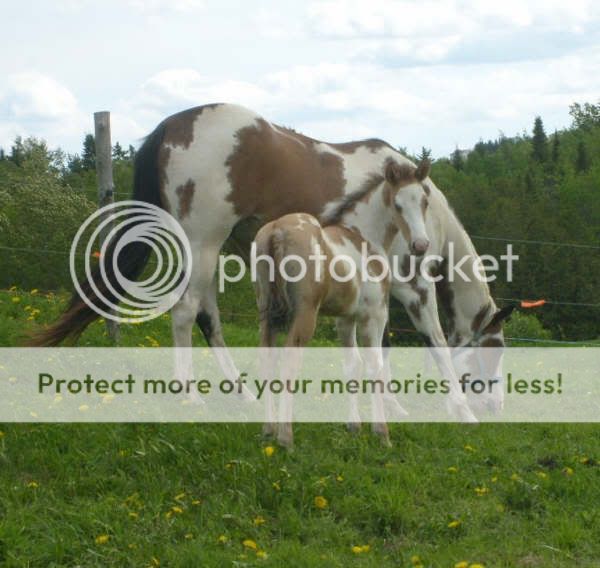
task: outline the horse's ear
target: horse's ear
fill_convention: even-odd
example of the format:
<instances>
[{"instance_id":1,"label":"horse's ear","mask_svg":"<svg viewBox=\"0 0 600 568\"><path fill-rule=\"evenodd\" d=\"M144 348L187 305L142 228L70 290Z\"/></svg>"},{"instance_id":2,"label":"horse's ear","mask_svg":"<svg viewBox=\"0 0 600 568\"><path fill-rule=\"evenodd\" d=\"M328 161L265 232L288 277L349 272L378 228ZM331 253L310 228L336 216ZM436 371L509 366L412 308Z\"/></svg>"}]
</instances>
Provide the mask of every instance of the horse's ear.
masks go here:
<instances>
[{"instance_id":1,"label":"horse's ear","mask_svg":"<svg viewBox=\"0 0 600 568\"><path fill-rule=\"evenodd\" d=\"M496 326L505 320L509 318L516 307L516 305L512 304L501 309L495 313L492 319L486 328L490 328Z\"/></svg>"},{"instance_id":2,"label":"horse's ear","mask_svg":"<svg viewBox=\"0 0 600 568\"><path fill-rule=\"evenodd\" d=\"M418 165L415 172L415 176L418 181L423 181L427 177L428 177L430 173L431 163L428 159L423 159Z\"/></svg>"},{"instance_id":3,"label":"horse's ear","mask_svg":"<svg viewBox=\"0 0 600 568\"><path fill-rule=\"evenodd\" d=\"M395 187L400 183L402 176L400 165L394 160L390 159L387 163L385 169L385 178L387 182L391 185Z\"/></svg>"}]
</instances>

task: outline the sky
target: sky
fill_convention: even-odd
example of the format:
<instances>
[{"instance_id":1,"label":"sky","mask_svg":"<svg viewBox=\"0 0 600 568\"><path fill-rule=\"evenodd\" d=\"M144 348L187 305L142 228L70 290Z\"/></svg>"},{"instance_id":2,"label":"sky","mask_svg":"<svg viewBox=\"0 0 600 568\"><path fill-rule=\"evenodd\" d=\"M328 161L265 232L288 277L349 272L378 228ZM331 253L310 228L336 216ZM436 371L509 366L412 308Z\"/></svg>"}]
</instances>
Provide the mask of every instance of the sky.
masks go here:
<instances>
[{"instance_id":1,"label":"sky","mask_svg":"<svg viewBox=\"0 0 600 568\"><path fill-rule=\"evenodd\" d=\"M547 132L570 126L569 105L575 102L597 102L600 97L600 3L596 0L493 1L469 0L404 1L388 0L246 1L212 0L61 0L45 1L23 0L2 5L2 31L0 38L0 147L8 149L17 135L44 138L52 149L58 146L71 153L80 151L85 133L93 132L93 112L110 110L113 141L136 146L166 116L189 107L214 102L233 102L253 109L272 122L292 127L310 136L332 142L378 137L417 154L422 146L432 149L434 157L448 156L455 148L469 149L479 140L530 132L536 115L542 116Z\"/></svg>"}]
</instances>

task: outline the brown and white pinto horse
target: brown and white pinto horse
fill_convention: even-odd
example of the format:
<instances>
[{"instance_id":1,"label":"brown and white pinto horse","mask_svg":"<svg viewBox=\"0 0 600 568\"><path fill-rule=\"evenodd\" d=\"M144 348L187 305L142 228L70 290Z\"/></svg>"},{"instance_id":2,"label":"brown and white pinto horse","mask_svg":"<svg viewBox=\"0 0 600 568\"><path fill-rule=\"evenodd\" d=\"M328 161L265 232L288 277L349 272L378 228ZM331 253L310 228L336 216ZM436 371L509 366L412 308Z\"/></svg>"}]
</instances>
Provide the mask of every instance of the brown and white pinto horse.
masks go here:
<instances>
[{"instance_id":1,"label":"brown and white pinto horse","mask_svg":"<svg viewBox=\"0 0 600 568\"><path fill-rule=\"evenodd\" d=\"M387 143L376 139L336 144L325 143L273 124L246 108L229 104L211 104L190 109L167 118L145 139L136 156L133 198L163 207L179 220L192 244L193 272L186 292L172 310L174 346L191 347L194 321L199 325L210 346L225 347L217 304L215 272L220 249L228 238L247 249L258 226L288 213L305 212L318 217L344 197L370 184L374 175L380 175L385 162L391 158L400 164L415 165ZM442 296L452 319L451 342L469 344L475 336L483 344L487 341L502 342L500 319L486 284L476 279L468 283L447 282ZM446 346L446 341L439 322L434 285L415 277L409 284L392 285L392 294L403 302L415 325L431 346ZM449 243L470 254L476 255L471 242L440 191L428 177L424 182L430 201L427 231L434 243L431 248L447 258ZM31 342L36 345L54 345L65 339L75 340L98 315L75 293L68 308L58 321L38 334ZM140 275L150 255L149 244L135 241L122 249L117 262L120 273L131 281ZM400 231L391 246L390 253L402 256L417 252L420 245L409 231ZM106 256L106 276L117 291L123 290L112 269L110 246ZM106 297L114 298L97 269L91 277ZM230 358L225 356L222 363L229 378L237 378L238 372ZM82 283L84 290L91 298L96 296L89 283Z\"/></svg>"},{"instance_id":2,"label":"brown and white pinto horse","mask_svg":"<svg viewBox=\"0 0 600 568\"><path fill-rule=\"evenodd\" d=\"M424 219L428 201L422 183L429 173L429 163L425 162L416 168L389 160L385 167L385 175L373 177L373 183L350 194L322 218L323 227L315 217L306 213L288 214L263 226L256 236L256 258L261 258L255 282L260 319L261 348L275 347L277 331L287 331L285 365L282 371L283 384L293 384L301 362L301 349L312 339L319 313L335 316L340 341L347 350L346 372L350 375L360 374L362 363L357 347L357 330L365 359L365 374L368 379L385 380L381 347L389 310L388 304L391 275L388 258L395 235L403 230L417 237L423 253L428 243ZM275 424L273 399L270 389L266 389L266 415L265 434L277 434L279 443L289 448L292 444L292 396L288 393L282 394L279 425ZM381 392L373 395L373 429L389 446L389 437ZM360 419L355 398L351 402L350 425L358 426Z\"/></svg>"}]
</instances>

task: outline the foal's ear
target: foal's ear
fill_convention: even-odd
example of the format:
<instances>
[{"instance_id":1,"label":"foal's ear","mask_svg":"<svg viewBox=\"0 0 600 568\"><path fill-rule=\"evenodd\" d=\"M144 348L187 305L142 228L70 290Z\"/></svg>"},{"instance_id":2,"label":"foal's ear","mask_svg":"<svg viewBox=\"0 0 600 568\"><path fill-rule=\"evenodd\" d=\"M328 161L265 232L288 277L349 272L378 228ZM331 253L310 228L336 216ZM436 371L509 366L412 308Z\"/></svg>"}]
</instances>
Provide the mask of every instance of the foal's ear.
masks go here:
<instances>
[{"instance_id":1,"label":"foal's ear","mask_svg":"<svg viewBox=\"0 0 600 568\"><path fill-rule=\"evenodd\" d=\"M423 159L418 165L415 172L415 176L418 181L423 181L427 177L428 177L430 173L431 163L428 159Z\"/></svg>"},{"instance_id":2,"label":"foal's ear","mask_svg":"<svg viewBox=\"0 0 600 568\"><path fill-rule=\"evenodd\" d=\"M388 183L393 186L397 186L400 182L402 178L402 173L400 165L394 160L390 159L387 163L385 169L385 178Z\"/></svg>"},{"instance_id":3,"label":"foal's ear","mask_svg":"<svg viewBox=\"0 0 600 568\"><path fill-rule=\"evenodd\" d=\"M496 312L490 322L485 328L490 328L496 326L505 320L507 320L515 309L516 305L513 304L505 307Z\"/></svg>"}]
</instances>

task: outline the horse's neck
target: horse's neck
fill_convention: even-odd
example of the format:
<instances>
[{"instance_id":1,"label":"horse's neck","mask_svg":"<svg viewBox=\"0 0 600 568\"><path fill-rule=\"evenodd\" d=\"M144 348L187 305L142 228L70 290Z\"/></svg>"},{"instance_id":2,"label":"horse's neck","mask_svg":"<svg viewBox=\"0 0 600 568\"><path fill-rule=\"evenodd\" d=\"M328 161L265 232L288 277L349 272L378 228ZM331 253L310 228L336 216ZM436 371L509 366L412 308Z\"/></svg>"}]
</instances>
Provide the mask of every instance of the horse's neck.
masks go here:
<instances>
[{"instance_id":1,"label":"horse's neck","mask_svg":"<svg viewBox=\"0 0 600 568\"><path fill-rule=\"evenodd\" d=\"M452 210L447 206L445 239L443 254L451 270L452 261L456 266L465 255L468 259L460 266L461 270L467 277L466 281L459 273L454 272L453 281L447 280L446 285L450 291L451 305L452 329L455 343L464 343L471 339L479 326L488 321L496 310L495 304L491 296L488 284L480 279L482 277L474 270L474 261L479 258L471 240Z\"/></svg>"}]
</instances>

